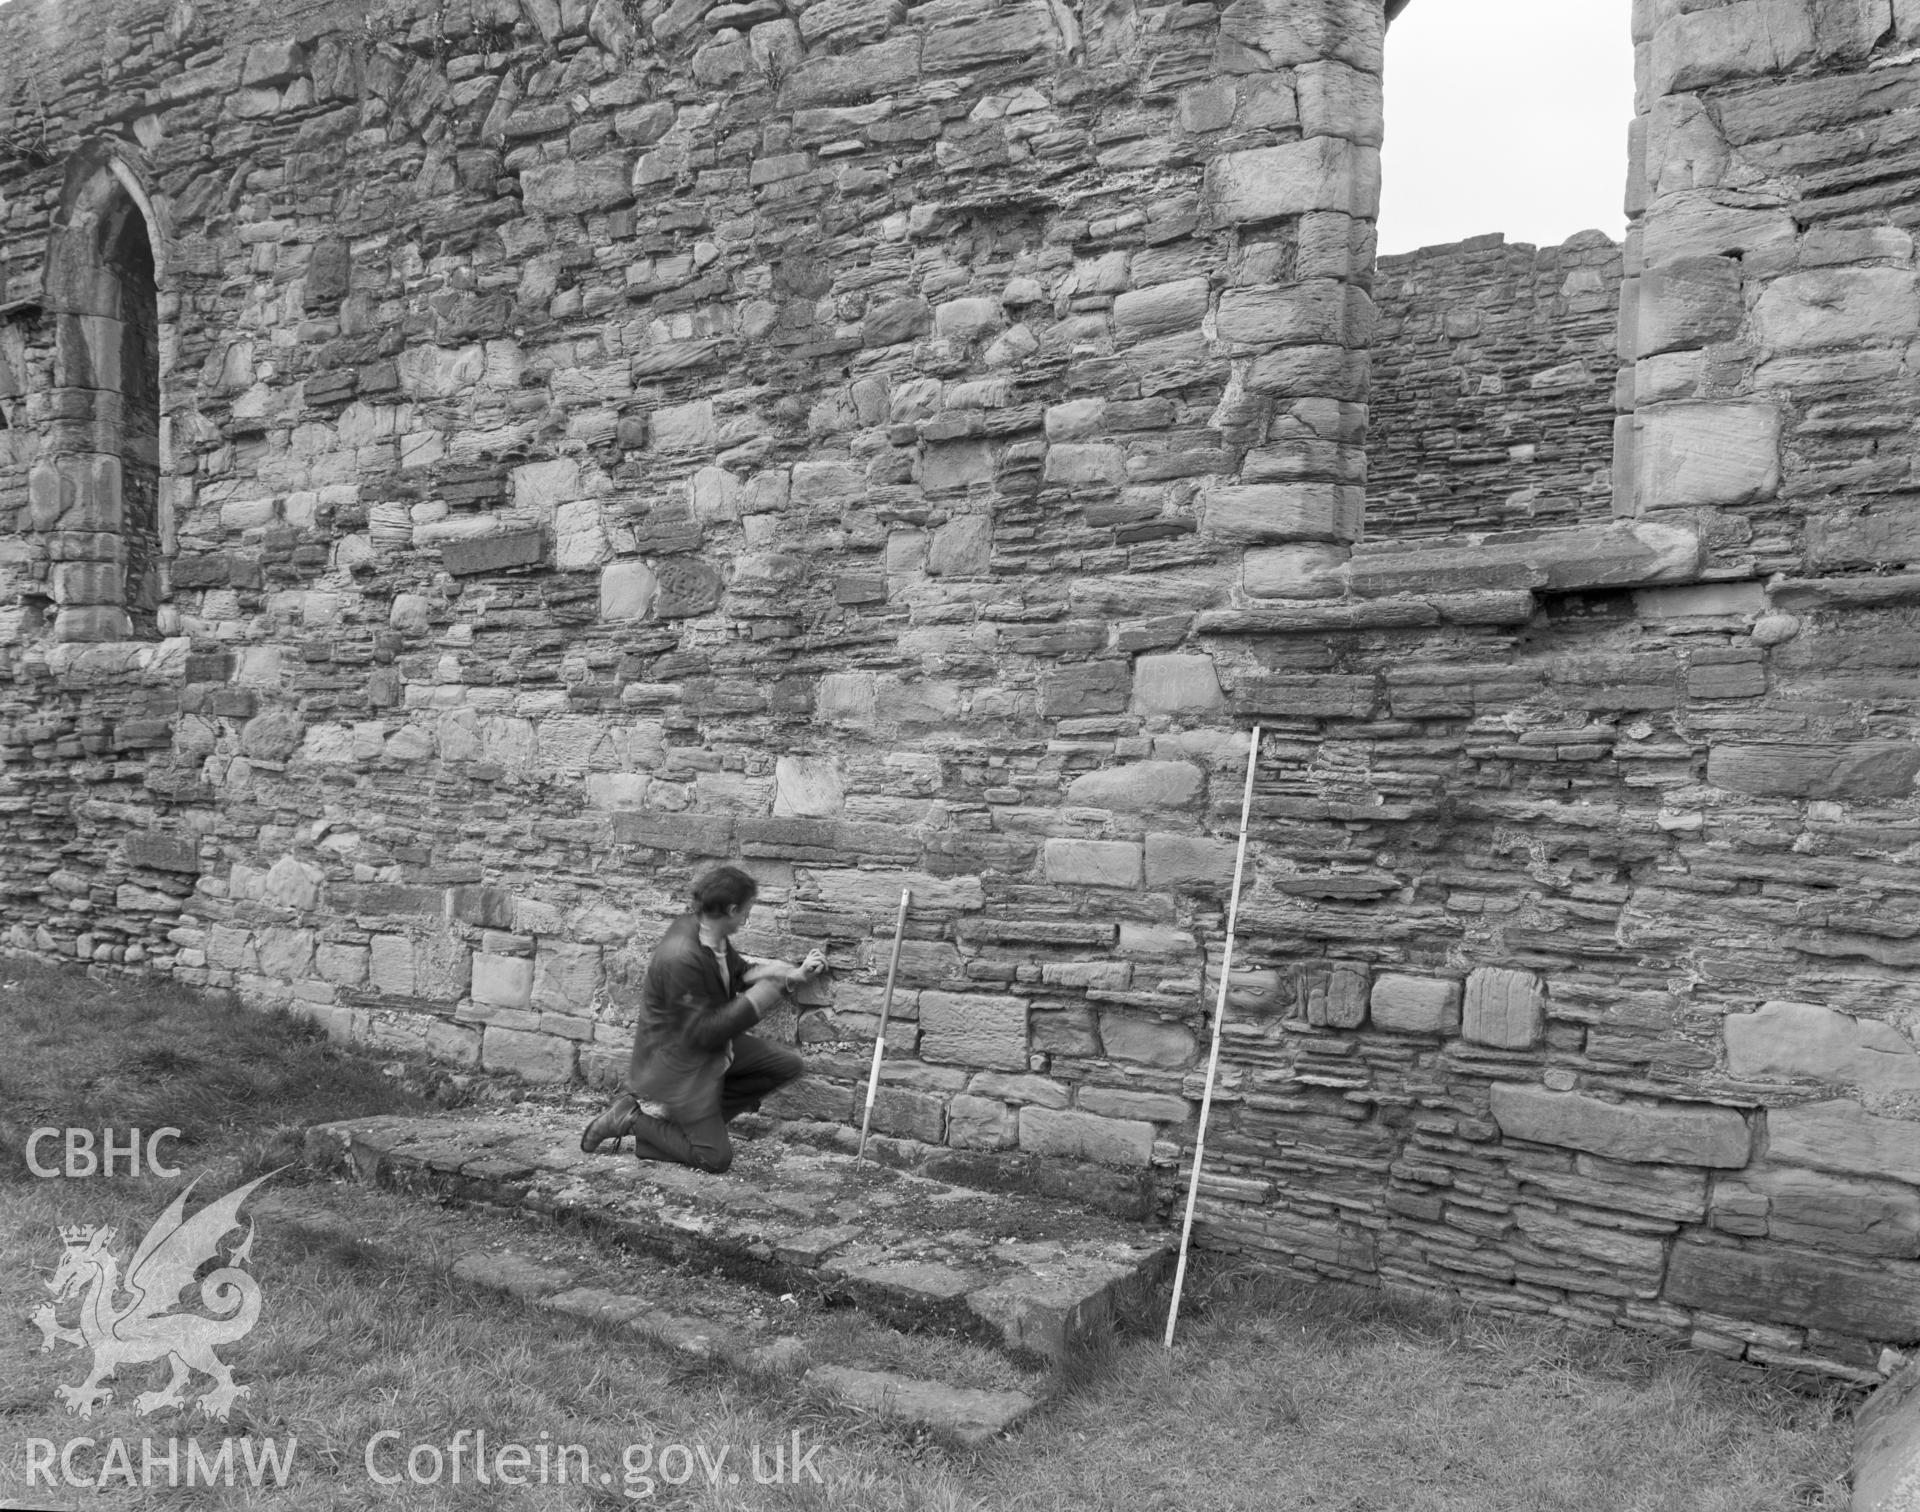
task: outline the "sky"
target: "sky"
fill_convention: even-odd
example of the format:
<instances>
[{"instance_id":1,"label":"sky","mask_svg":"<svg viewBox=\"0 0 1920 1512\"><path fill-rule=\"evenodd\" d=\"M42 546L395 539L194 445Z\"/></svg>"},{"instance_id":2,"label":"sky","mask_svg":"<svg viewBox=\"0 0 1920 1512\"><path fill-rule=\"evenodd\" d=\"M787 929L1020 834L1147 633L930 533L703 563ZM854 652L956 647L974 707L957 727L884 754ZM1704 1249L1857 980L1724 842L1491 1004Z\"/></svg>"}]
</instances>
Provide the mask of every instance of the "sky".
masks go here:
<instances>
[{"instance_id":1,"label":"sky","mask_svg":"<svg viewBox=\"0 0 1920 1512\"><path fill-rule=\"evenodd\" d=\"M1627 140L1633 98L1630 0L1413 0L1388 32L1385 75L1385 135L1379 251L1387 255L1500 230L1511 241L1553 246L1580 229L1597 228L1617 240L1623 235Z\"/></svg>"}]
</instances>

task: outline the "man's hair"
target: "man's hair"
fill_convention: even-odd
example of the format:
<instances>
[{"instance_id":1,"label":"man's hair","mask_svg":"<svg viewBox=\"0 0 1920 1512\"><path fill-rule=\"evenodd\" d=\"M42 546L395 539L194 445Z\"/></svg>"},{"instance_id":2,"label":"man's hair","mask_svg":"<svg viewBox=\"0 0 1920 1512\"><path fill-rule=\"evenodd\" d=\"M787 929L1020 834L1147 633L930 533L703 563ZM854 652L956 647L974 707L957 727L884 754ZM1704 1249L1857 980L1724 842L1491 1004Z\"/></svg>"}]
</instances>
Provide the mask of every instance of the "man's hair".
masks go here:
<instances>
[{"instance_id":1,"label":"man's hair","mask_svg":"<svg viewBox=\"0 0 1920 1512\"><path fill-rule=\"evenodd\" d=\"M722 864L706 872L693 885L692 898L698 912L704 915L721 915L755 900L759 890L757 882L741 868Z\"/></svg>"}]
</instances>

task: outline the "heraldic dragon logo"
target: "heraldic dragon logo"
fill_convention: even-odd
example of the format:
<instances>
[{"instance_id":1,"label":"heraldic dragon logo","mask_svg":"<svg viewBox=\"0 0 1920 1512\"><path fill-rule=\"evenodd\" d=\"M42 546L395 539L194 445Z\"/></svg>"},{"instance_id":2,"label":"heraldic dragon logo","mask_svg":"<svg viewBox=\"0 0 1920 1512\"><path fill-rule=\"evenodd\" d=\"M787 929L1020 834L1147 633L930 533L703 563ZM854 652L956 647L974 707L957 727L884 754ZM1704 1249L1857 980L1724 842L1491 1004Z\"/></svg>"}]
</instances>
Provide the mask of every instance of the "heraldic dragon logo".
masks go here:
<instances>
[{"instance_id":1,"label":"heraldic dragon logo","mask_svg":"<svg viewBox=\"0 0 1920 1512\"><path fill-rule=\"evenodd\" d=\"M189 1218L182 1217L194 1183L179 1193L142 1239L121 1276L121 1257L110 1248L115 1231L103 1226L62 1228L64 1253L47 1287L56 1298L31 1316L44 1335L43 1352L62 1342L93 1350L93 1368L83 1384L54 1388L70 1413L91 1418L95 1406L112 1401L113 1390L100 1384L123 1366L168 1359L173 1374L163 1389L140 1392L133 1404L140 1415L188 1404L183 1388L195 1370L212 1378L216 1385L198 1400L202 1412L225 1422L235 1400L250 1388L234 1384L230 1369L215 1353L217 1347L241 1338L255 1326L262 1305L259 1284L244 1267L250 1257L255 1231L249 1218L245 1238L222 1258L220 1240L239 1226L239 1209L254 1189L278 1172L271 1172L211 1202ZM213 1317L171 1311L204 1265L224 1261L199 1280L199 1298ZM56 1309L77 1295L81 1302L77 1328L63 1327Z\"/></svg>"}]
</instances>

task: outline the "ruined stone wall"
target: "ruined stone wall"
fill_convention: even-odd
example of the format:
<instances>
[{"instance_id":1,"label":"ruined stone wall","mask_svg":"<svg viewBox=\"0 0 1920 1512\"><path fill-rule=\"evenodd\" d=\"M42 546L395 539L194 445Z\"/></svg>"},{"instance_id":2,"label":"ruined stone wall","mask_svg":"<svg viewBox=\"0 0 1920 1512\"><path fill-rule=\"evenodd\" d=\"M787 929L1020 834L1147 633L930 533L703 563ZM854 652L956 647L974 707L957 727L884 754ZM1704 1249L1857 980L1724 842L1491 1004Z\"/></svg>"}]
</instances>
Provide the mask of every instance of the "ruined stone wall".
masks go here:
<instances>
[{"instance_id":1,"label":"ruined stone wall","mask_svg":"<svg viewBox=\"0 0 1920 1512\"><path fill-rule=\"evenodd\" d=\"M777 1111L822 1133L855 1117L899 889L914 889L879 1121L898 1156L1165 1210L1185 1190L1251 723L1262 724L1243 914L1201 1209L1203 1239L1374 1284L1447 1289L1492 1307L1654 1327L1727 1354L1870 1379L1880 1345L1920 1339L1913 924L1915 608L1898 541L1911 443L1911 262L1897 194L1818 225L1800 199L1862 163L1855 129L1804 133L1777 182L1735 173L1695 122L1637 167L1642 222L1626 248L1626 341L1658 340L1619 391L1613 520L1360 540L1381 14L1362 0L1162 7L474 3L227 48L139 7L123 17L138 81L91 55L66 62L54 163L8 171L7 265L10 370L0 734L9 947L152 968L304 1008L339 1033L556 1080L616 1075L626 1044L622 984L703 864L742 857L768 884L758 949L826 942L837 972L795 1018L813 1070ZM32 490L72 441L46 409L62 286L33 267L90 137L152 188L159 256L167 596L153 642L61 642L32 608L67 496ZM1754 52L1794 4L1645 9L1649 120L1692 78L1662 51L1725 45L1703 109L1721 131L1748 92L1875 98L1897 51Z\"/></svg>"},{"instance_id":2,"label":"ruined stone wall","mask_svg":"<svg viewBox=\"0 0 1920 1512\"><path fill-rule=\"evenodd\" d=\"M1582 232L1556 248L1508 245L1498 233L1378 260L1374 292L1380 308L1369 402L1367 534L1393 538L1565 526L1606 520L1611 514L1611 459L1621 258L1619 248L1599 232Z\"/></svg>"}]
</instances>

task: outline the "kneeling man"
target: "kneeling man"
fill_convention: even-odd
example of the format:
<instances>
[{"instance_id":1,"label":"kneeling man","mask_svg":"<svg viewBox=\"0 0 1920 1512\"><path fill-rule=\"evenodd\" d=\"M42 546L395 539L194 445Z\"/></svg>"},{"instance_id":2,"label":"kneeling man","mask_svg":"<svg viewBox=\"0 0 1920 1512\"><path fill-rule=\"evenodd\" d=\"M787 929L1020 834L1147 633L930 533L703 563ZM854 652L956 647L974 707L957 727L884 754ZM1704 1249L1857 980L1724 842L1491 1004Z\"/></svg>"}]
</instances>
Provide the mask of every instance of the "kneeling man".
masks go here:
<instances>
[{"instance_id":1,"label":"kneeling man","mask_svg":"<svg viewBox=\"0 0 1920 1512\"><path fill-rule=\"evenodd\" d=\"M631 1132L639 1158L691 1165L716 1173L727 1171L733 1158L726 1123L743 1112L757 1111L760 1099L803 1073L804 1063L796 1052L745 1033L776 1003L791 983L812 979L825 970L825 956L816 948L802 965L742 957L730 941L746 924L759 890L755 880L740 868L724 865L708 871L693 885L694 910L672 922L652 955L641 985L640 1007L626 1089L583 1133L580 1147L589 1154Z\"/></svg>"}]
</instances>

